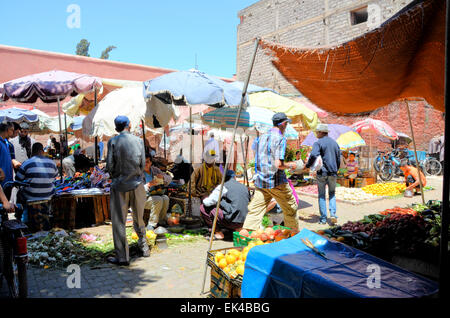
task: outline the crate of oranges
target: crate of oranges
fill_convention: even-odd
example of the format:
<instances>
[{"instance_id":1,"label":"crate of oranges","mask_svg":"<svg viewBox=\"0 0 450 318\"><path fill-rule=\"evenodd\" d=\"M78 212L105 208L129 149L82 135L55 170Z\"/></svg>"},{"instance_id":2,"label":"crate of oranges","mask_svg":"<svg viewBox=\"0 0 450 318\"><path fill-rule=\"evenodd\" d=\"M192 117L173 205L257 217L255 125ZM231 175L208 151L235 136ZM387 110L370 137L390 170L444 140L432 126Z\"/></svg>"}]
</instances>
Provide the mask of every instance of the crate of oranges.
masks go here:
<instances>
[{"instance_id":1,"label":"crate of oranges","mask_svg":"<svg viewBox=\"0 0 450 318\"><path fill-rule=\"evenodd\" d=\"M208 264L211 268L211 295L216 298L240 298L240 292L247 254L251 247L255 246L257 245L251 244L250 246L242 247L235 247L208 251Z\"/></svg>"}]
</instances>

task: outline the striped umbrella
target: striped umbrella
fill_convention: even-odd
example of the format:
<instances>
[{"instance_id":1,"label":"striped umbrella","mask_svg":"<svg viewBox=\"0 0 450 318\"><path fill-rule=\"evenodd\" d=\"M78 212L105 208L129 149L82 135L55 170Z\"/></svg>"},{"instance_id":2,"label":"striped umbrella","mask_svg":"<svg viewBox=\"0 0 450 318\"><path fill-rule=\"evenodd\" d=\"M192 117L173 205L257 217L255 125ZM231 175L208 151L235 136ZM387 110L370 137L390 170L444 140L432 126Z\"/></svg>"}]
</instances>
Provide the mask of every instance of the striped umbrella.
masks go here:
<instances>
[{"instance_id":1,"label":"striped umbrella","mask_svg":"<svg viewBox=\"0 0 450 318\"><path fill-rule=\"evenodd\" d=\"M249 107L243 110L242 110L238 125L239 128L248 129L255 129L263 133L273 127L272 117L275 113L267 109L258 107ZM232 107L227 108L221 108L210 111L202 116L202 121L206 124L212 127L229 128L233 128L237 114L239 108ZM288 125L285 133L286 139L298 139L298 134L292 126Z\"/></svg>"},{"instance_id":2,"label":"striped umbrella","mask_svg":"<svg viewBox=\"0 0 450 318\"><path fill-rule=\"evenodd\" d=\"M394 129L385 122L380 120L370 119L372 118L366 118L365 120L359 121L350 126L353 130L360 134L363 132L367 132L378 135L383 136L391 140L394 140L398 138L398 136Z\"/></svg>"}]
</instances>

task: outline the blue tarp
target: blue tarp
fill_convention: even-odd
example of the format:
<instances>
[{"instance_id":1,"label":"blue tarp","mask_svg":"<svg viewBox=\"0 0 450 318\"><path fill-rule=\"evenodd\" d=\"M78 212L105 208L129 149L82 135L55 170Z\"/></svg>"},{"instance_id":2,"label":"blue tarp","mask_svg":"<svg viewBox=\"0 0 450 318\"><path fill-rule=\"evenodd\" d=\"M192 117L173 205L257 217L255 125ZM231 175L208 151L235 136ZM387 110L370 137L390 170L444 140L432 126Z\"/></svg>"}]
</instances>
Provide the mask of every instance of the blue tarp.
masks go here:
<instances>
[{"instance_id":1,"label":"blue tarp","mask_svg":"<svg viewBox=\"0 0 450 318\"><path fill-rule=\"evenodd\" d=\"M359 250L338 242L330 241L317 234L304 228L300 233L291 238L270 244L257 246L251 249L247 256L241 292L242 298L331 298L354 297L387 298L404 298L428 296L437 292L438 288L437 283L396 266ZM319 250L324 251L328 260L316 254L303 244L301 239L308 238ZM379 280L376 279L376 272L379 268ZM380 288L375 288L378 281Z\"/></svg>"}]
</instances>

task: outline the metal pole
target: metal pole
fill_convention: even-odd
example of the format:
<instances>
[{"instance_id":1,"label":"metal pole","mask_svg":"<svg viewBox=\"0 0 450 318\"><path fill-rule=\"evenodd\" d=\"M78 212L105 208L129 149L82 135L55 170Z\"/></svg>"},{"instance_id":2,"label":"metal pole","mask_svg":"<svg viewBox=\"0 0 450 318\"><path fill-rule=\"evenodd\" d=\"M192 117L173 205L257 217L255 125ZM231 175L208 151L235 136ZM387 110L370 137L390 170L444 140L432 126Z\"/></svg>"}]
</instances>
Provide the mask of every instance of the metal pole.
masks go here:
<instances>
[{"instance_id":1,"label":"metal pole","mask_svg":"<svg viewBox=\"0 0 450 318\"><path fill-rule=\"evenodd\" d=\"M189 188L188 201L188 205L187 218L190 218L192 214L192 200L191 196L192 190L192 178L190 178L189 181ZM192 158L192 146L193 142L192 129L192 109L191 105L189 105L190 115L190 132L189 130L190 136L190 164L193 165Z\"/></svg>"},{"instance_id":2,"label":"metal pole","mask_svg":"<svg viewBox=\"0 0 450 318\"><path fill-rule=\"evenodd\" d=\"M222 198L223 189L227 167L233 152L233 147L237 128L241 113L245 100L248 85L253 67L260 39L257 37L255 40L255 46L252 58L250 63L247 77L245 81L242 93L240 104L237 115L235 121L233 135L231 141L230 151L227 155L224 172L222 176L222 180L221 182L219 196L216 207L216 212L214 216L213 226L212 227L210 241L209 245L208 252L212 249L212 242L214 237L220 203ZM207 269L208 265L206 258L204 275L202 287L202 291L204 294L204 287L206 279Z\"/></svg>"},{"instance_id":3,"label":"metal pole","mask_svg":"<svg viewBox=\"0 0 450 318\"><path fill-rule=\"evenodd\" d=\"M247 166L246 159L247 161L246 154L246 153L244 149L244 143L243 145L242 134L240 137L241 144L241 148L243 156L244 172L244 180L247 184L247 188L249 185L249 181L247 173Z\"/></svg>"},{"instance_id":4,"label":"metal pole","mask_svg":"<svg viewBox=\"0 0 450 318\"><path fill-rule=\"evenodd\" d=\"M421 174L421 170L417 155L416 144L413 129L410 112L410 109L408 101L406 99L406 103L407 109L409 122L411 133L412 141L413 139L414 152L416 163L416 167L418 171L418 176L421 193L422 201L423 205L425 205L425 201L423 187L420 172Z\"/></svg>"},{"instance_id":5,"label":"metal pole","mask_svg":"<svg viewBox=\"0 0 450 318\"><path fill-rule=\"evenodd\" d=\"M59 97L57 97L58 113L59 126L60 134L60 172L61 180L63 177L63 166L62 162L63 160L61 151L62 141L62 129L61 124L60 107L60 102Z\"/></svg>"},{"instance_id":6,"label":"metal pole","mask_svg":"<svg viewBox=\"0 0 450 318\"><path fill-rule=\"evenodd\" d=\"M66 113L64 113L65 130L65 145L64 150L67 151L68 154L68 135L67 128Z\"/></svg>"},{"instance_id":7,"label":"metal pole","mask_svg":"<svg viewBox=\"0 0 450 318\"><path fill-rule=\"evenodd\" d=\"M95 156L94 162L97 167L98 163L98 136L95 136L95 141L94 145L95 149L94 150L94 158ZM95 108L97 105L97 90L95 87L94 94L94 102Z\"/></svg>"},{"instance_id":8,"label":"metal pole","mask_svg":"<svg viewBox=\"0 0 450 318\"><path fill-rule=\"evenodd\" d=\"M143 139L144 145L144 149L146 152L145 145L145 139L146 141L145 136L145 125L144 120L141 120L142 130Z\"/></svg>"},{"instance_id":9,"label":"metal pole","mask_svg":"<svg viewBox=\"0 0 450 318\"><path fill-rule=\"evenodd\" d=\"M448 298L449 292L449 288L448 284L449 276L448 270L449 266L448 261L448 233L450 209L449 195L450 189L450 169L448 169L446 165L443 165L444 172L443 183L443 192L441 218L441 234L440 247L439 270L439 297L443 299ZM445 50L445 84L444 88L445 104L445 131L444 140L450 140L450 116L448 116L450 109L450 95L449 97L450 90L449 86L450 82L448 67L449 48L450 40L449 24L450 16L450 0L446 0L446 27ZM444 162L450 162L450 152L444 149Z\"/></svg>"}]
</instances>

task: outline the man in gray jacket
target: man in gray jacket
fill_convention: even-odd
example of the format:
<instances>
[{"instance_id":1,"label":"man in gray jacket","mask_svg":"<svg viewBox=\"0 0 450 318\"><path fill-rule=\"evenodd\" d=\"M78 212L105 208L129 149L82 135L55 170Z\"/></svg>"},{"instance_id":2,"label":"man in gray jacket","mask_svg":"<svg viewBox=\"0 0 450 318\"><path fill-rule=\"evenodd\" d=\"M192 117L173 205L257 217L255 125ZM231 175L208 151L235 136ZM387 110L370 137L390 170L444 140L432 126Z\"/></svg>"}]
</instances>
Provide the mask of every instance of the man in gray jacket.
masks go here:
<instances>
[{"instance_id":1,"label":"man in gray jacket","mask_svg":"<svg viewBox=\"0 0 450 318\"><path fill-rule=\"evenodd\" d=\"M125 116L117 116L114 122L116 127L116 131L121 133L108 141L107 168L112 180L111 186L110 199L111 214L113 230L113 238L116 256L108 258L109 262L120 265L129 265L129 252L125 226L127 217L128 209L131 205L133 216L133 226L139 238L138 245L142 252L144 257L150 257L150 252L149 247L146 241L146 229L143 219L144 207L146 200L146 193L144 187L144 181L145 153L143 141L130 133L130 120Z\"/></svg>"}]
</instances>

